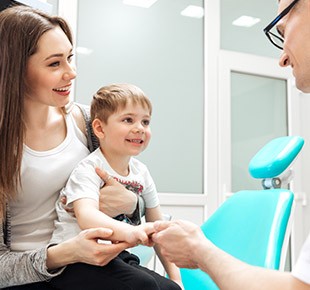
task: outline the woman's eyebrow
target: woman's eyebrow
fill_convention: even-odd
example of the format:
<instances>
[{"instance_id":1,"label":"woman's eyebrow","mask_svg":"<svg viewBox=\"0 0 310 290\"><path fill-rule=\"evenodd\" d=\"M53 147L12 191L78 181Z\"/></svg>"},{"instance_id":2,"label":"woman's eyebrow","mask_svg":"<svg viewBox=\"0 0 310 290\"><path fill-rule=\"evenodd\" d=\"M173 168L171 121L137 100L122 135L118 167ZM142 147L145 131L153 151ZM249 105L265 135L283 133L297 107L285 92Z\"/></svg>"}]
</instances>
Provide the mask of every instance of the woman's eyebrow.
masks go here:
<instances>
[{"instance_id":1,"label":"woman's eyebrow","mask_svg":"<svg viewBox=\"0 0 310 290\"><path fill-rule=\"evenodd\" d=\"M57 53L50 55L46 58L44 59L47 60L48 60L54 57L62 57L65 55L62 53ZM70 49L69 54L72 53L73 49Z\"/></svg>"}]
</instances>

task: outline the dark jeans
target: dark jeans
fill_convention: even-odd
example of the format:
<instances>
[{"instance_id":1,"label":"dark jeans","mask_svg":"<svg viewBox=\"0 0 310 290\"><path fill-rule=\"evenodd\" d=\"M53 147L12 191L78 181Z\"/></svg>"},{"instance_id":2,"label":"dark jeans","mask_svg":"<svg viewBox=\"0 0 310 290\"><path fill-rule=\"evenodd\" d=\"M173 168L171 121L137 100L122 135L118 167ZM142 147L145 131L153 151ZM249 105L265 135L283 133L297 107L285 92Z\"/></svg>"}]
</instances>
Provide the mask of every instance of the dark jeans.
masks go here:
<instances>
[{"instance_id":1,"label":"dark jeans","mask_svg":"<svg viewBox=\"0 0 310 290\"><path fill-rule=\"evenodd\" d=\"M37 282L39 283L28 284L19 286L15 286L6 288L2 288L2 289L9 290L51 290L55 289L47 282Z\"/></svg>"},{"instance_id":2,"label":"dark jeans","mask_svg":"<svg viewBox=\"0 0 310 290\"><path fill-rule=\"evenodd\" d=\"M139 258L125 251L107 265L102 267L79 263L68 265L62 274L54 278L49 282L43 282L26 285L7 288L5 289L20 290L33 290L38 289L42 290L47 289L72 290L135 290L133 289L141 290L145 289L150 290L154 289L155 290L180 290L180 287L172 281L146 268L139 265Z\"/></svg>"}]
</instances>

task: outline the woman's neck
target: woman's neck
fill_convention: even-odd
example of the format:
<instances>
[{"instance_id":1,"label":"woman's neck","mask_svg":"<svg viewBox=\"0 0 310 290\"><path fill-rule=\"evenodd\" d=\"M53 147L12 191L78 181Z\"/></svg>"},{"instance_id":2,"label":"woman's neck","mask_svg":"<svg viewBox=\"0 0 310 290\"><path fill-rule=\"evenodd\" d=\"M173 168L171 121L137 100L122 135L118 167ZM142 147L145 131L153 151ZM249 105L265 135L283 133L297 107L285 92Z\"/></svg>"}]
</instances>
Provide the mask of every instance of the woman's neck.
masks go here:
<instances>
[{"instance_id":1,"label":"woman's neck","mask_svg":"<svg viewBox=\"0 0 310 290\"><path fill-rule=\"evenodd\" d=\"M25 102L25 144L29 147L34 150L41 151L46 151L56 147L63 142L66 136L66 125L64 117L60 109L55 107L48 106L38 105L31 103L31 105Z\"/></svg>"},{"instance_id":2,"label":"woman's neck","mask_svg":"<svg viewBox=\"0 0 310 290\"><path fill-rule=\"evenodd\" d=\"M54 121L53 120L55 117L60 115L60 112L58 108L40 104L38 103L25 100L24 108L25 110L24 117L25 115L25 120L26 130L28 129L30 130L43 129L50 126L50 123Z\"/></svg>"}]
</instances>

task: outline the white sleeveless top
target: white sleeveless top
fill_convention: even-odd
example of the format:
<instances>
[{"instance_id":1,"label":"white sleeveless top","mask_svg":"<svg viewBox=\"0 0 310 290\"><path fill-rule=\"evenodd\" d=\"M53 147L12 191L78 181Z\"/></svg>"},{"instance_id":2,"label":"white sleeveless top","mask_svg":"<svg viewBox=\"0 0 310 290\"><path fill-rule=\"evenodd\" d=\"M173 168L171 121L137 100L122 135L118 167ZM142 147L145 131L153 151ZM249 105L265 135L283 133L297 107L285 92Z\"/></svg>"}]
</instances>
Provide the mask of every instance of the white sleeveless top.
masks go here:
<instances>
[{"instance_id":1,"label":"white sleeveless top","mask_svg":"<svg viewBox=\"0 0 310 290\"><path fill-rule=\"evenodd\" d=\"M11 215L11 233L11 249L14 251L23 251L35 249L46 245L51 238L54 227L54 221L57 217L55 209L55 203L71 172L80 160L86 157L89 153L86 136L80 131L75 122L73 115L70 113L65 116L67 131L67 135L64 141L56 147L47 151L35 151L24 145L24 149L21 170L21 188L18 193L17 200L10 203Z\"/></svg>"}]
</instances>

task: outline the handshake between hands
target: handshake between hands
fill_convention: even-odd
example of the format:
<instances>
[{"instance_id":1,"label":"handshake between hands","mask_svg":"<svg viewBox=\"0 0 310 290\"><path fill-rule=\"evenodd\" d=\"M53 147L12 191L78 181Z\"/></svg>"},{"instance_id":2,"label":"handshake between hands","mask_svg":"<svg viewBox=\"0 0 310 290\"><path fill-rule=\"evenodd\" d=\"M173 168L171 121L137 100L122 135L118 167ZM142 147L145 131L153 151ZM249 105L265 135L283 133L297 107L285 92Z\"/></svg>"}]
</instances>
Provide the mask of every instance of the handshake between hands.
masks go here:
<instances>
[{"instance_id":1,"label":"handshake between hands","mask_svg":"<svg viewBox=\"0 0 310 290\"><path fill-rule=\"evenodd\" d=\"M152 239L152 236L155 231L154 224L153 222L148 222L135 226L129 225L128 230L125 234L124 237L125 238L123 242L126 242L132 247L136 246L140 244L151 247L155 245Z\"/></svg>"}]
</instances>

